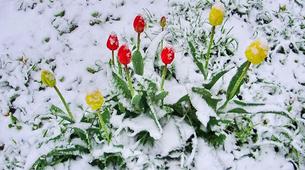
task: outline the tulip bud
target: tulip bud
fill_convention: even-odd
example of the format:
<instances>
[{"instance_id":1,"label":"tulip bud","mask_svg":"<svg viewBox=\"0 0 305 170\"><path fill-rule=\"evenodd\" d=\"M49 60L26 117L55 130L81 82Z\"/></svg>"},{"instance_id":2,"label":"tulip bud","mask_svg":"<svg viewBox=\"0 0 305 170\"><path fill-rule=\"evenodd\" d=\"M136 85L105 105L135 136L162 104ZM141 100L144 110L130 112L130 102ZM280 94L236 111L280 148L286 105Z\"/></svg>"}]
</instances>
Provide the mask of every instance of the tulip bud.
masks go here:
<instances>
[{"instance_id":1,"label":"tulip bud","mask_svg":"<svg viewBox=\"0 0 305 170\"><path fill-rule=\"evenodd\" d=\"M144 30L145 26L145 22L144 18L140 15L137 15L134 20L133 24L134 30L138 33L142 33Z\"/></svg>"},{"instance_id":2,"label":"tulip bud","mask_svg":"<svg viewBox=\"0 0 305 170\"><path fill-rule=\"evenodd\" d=\"M175 55L174 50L172 47L167 47L163 48L163 49L161 53L161 59L163 63L167 65L167 64L171 64L174 59Z\"/></svg>"},{"instance_id":3,"label":"tulip bud","mask_svg":"<svg viewBox=\"0 0 305 170\"><path fill-rule=\"evenodd\" d=\"M124 44L119 48L118 53L118 59L121 64L126 65L130 63L131 59L131 52L127 45L125 44Z\"/></svg>"},{"instance_id":4,"label":"tulip bud","mask_svg":"<svg viewBox=\"0 0 305 170\"><path fill-rule=\"evenodd\" d=\"M43 84L49 87L54 87L56 84L56 80L54 74L52 72L45 70L44 69L41 73L41 80Z\"/></svg>"},{"instance_id":5,"label":"tulip bud","mask_svg":"<svg viewBox=\"0 0 305 170\"><path fill-rule=\"evenodd\" d=\"M160 20L160 25L162 28L163 30L164 28L165 27L167 22L165 16L162 16Z\"/></svg>"},{"instance_id":6,"label":"tulip bud","mask_svg":"<svg viewBox=\"0 0 305 170\"><path fill-rule=\"evenodd\" d=\"M253 64L258 64L262 63L267 56L269 48L267 44L267 43L264 42L259 40L255 40L257 41L253 41L246 49L245 53L247 60Z\"/></svg>"},{"instance_id":7,"label":"tulip bud","mask_svg":"<svg viewBox=\"0 0 305 170\"><path fill-rule=\"evenodd\" d=\"M85 99L87 104L91 109L95 111L100 109L104 103L104 98L99 90L95 90L97 91L94 91L90 93L87 94L86 99Z\"/></svg>"},{"instance_id":8,"label":"tulip bud","mask_svg":"<svg viewBox=\"0 0 305 170\"><path fill-rule=\"evenodd\" d=\"M118 38L116 34L112 33L113 34L110 34L108 39L107 42L107 48L112 51L117 50L119 46L119 43Z\"/></svg>"},{"instance_id":9,"label":"tulip bud","mask_svg":"<svg viewBox=\"0 0 305 170\"><path fill-rule=\"evenodd\" d=\"M222 24L224 18L225 10L224 5L222 3L218 2L214 4L211 9L209 15L209 21L212 26L217 26Z\"/></svg>"}]
</instances>

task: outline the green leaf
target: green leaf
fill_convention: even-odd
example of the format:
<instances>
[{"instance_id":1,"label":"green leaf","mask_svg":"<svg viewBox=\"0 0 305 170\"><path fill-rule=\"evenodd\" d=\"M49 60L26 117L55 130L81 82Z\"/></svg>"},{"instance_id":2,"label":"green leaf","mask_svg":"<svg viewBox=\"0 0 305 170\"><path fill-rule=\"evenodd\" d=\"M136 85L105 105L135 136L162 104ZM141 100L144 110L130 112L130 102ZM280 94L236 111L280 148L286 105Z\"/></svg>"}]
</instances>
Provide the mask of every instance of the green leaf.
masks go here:
<instances>
[{"instance_id":1,"label":"green leaf","mask_svg":"<svg viewBox=\"0 0 305 170\"><path fill-rule=\"evenodd\" d=\"M210 119L208 123L207 124L207 130L203 133L203 137L208 143L212 145L216 148L217 148L223 144L226 138L225 134L222 134L212 130L215 129L212 127L216 126L220 126L220 124L222 121L223 120L218 120L214 117L210 117Z\"/></svg>"},{"instance_id":2,"label":"green leaf","mask_svg":"<svg viewBox=\"0 0 305 170\"><path fill-rule=\"evenodd\" d=\"M202 85L207 89L210 90L219 79L230 70L225 70L223 71L222 71L213 76L211 81L207 84Z\"/></svg>"},{"instance_id":3,"label":"green leaf","mask_svg":"<svg viewBox=\"0 0 305 170\"><path fill-rule=\"evenodd\" d=\"M78 137L87 144L88 147L91 148L91 143L88 135L87 132L79 128L75 127L73 127L73 134L70 136L73 136L74 135Z\"/></svg>"},{"instance_id":4,"label":"green leaf","mask_svg":"<svg viewBox=\"0 0 305 170\"><path fill-rule=\"evenodd\" d=\"M102 111L102 115L103 121L106 123L104 124L108 124L110 119L110 113L108 109L104 109L103 113Z\"/></svg>"},{"instance_id":5,"label":"green leaf","mask_svg":"<svg viewBox=\"0 0 305 170\"><path fill-rule=\"evenodd\" d=\"M132 104L134 107L136 111L141 111L139 112L144 111L144 106L142 100L142 94L135 94L137 95L133 96L132 100Z\"/></svg>"},{"instance_id":6,"label":"green leaf","mask_svg":"<svg viewBox=\"0 0 305 170\"><path fill-rule=\"evenodd\" d=\"M152 137L151 137L149 132L147 131L142 131L138 133L137 133L135 137L136 137L136 140L140 142L142 145L146 145L147 144L151 146L153 146L155 141L156 140Z\"/></svg>"},{"instance_id":7,"label":"green leaf","mask_svg":"<svg viewBox=\"0 0 305 170\"><path fill-rule=\"evenodd\" d=\"M111 169L126 169L126 163L120 152L116 152L118 153L103 153L105 154L101 157L90 162L91 165L93 166L97 166L101 169L108 169L107 167L113 166L112 167Z\"/></svg>"},{"instance_id":8,"label":"green leaf","mask_svg":"<svg viewBox=\"0 0 305 170\"><path fill-rule=\"evenodd\" d=\"M192 42L190 41L188 41L188 43L193 59L198 68L201 72L204 77L206 74L204 70L204 66L202 62L199 61L197 57L196 50Z\"/></svg>"},{"instance_id":9,"label":"green leaf","mask_svg":"<svg viewBox=\"0 0 305 170\"><path fill-rule=\"evenodd\" d=\"M234 96L238 94L241 86L244 82L244 79L246 75L248 69L251 63L247 61L241 65L238 69L236 73L232 78L229 84L227 91L227 96L226 94L227 101L231 100Z\"/></svg>"},{"instance_id":10,"label":"green leaf","mask_svg":"<svg viewBox=\"0 0 305 170\"><path fill-rule=\"evenodd\" d=\"M237 100L233 100L234 103L241 106L262 106L266 104L263 103L247 103Z\"/></svg>"},{"instance_id":11,"label":"green leaf","mask_svg":"<svg viewBox=\"0 0 305 170\"><path fill-rule=\"evenodd\" d=\"M229 110L228 113L248 113L245 109L241 108L236 108Z\"/></svg>"},{"instance_id":12,"label":"green leaf","mask_svg":"<svg viewBox=\"0 0 305 170\"><path fill-rule=\"evenodd\" d=\"M144 63L143 58L140 52L141 51L136 50L133 54L132 58L132 62L134 70L135 73L139 75L143 75L144 69Z\"/></svg>"},{"instance_id":13,"label":"green leaf","mask_svg":"<svg viewBox=\"0 0 305 170\"><path fill-rule=\"evenodd\" d=\"M211 93L206 89L204 88L194 87L193 86L192 91L198 94L206 101L208 105L216 111L217 106L218 102L222 99L217 99L213 98Z\"/></svg>"},{"instance_id":14,"label":"green leaf","mask_svg":"<svg viewBox=\"0 0 305 170\"><path fill-rule=\"evenodd\" d=\"M159 101L163 101L164 99L168 94L168 92L166 91L162 91L160 92L154 96L153 101L154 103L158 103Z\"/></svg>"},{"instance_id":15,"label":"green leaf","mask_svg":"<svg viewBox=\"0 0 305 170\"><path fill-rule=\"evenodd\" d=\"M117 88L121 91L124 96L125 97L130 99L132 98L131 93L126 82L114 72L112 72L113 78L114 83Z\"/></svg>"},{"instance_id":16,"label":"green leaf","mask_svg":"<svg viewBox=\"0 0 305 170\"><path fill-rule=\"evenodd\" d=\"M65 10L62 11L54 15L56 17L63 17L65 14Z\"/></svg>"},{"instance_id":17,"label":"green leaf","mask_svg":"<svg viewBox=\"0 0 305 170\"><path fill-rule=\"evenodd\" d=\"M197 117L196 113L197 111L192 104L188 95L181 97L175 104L171 105L171 107L174 111L170 113L174 116L177 116L183 118L189 125L193 126L198 137L203 137L203 131L201 128L202 124L201 123Z\"/></svg>"},{"instance_id":18,"label":"green leaf","mask_svg":"<svg viewBox=\"0 0 305 170\"><path fill-rule=\"evenodd\" d=\"M71 159L76 159L77 157L81 157L82 154L87 154L90 152L88 148L80 145L75 145L65 148L56 148L49 152L48 154L44 155L43 155L36 160L30 169L33 170L41 170L45 169L48 166L53 166L57 164L65 162Z\"/></svg>"},{"instance_id":19,"label":"green leaf","mask_svg":"<svg viewBox=\"0 0 305 170\"><path fill-rule=\"evenodd\" d=\"M54 105L51 105L50 111L51 113L52 114L61 118L64 120L69 121L67 122L73 123L74 121L68 116L67 115L63 110L58 107Z\"/></svg>"}]
</instances>

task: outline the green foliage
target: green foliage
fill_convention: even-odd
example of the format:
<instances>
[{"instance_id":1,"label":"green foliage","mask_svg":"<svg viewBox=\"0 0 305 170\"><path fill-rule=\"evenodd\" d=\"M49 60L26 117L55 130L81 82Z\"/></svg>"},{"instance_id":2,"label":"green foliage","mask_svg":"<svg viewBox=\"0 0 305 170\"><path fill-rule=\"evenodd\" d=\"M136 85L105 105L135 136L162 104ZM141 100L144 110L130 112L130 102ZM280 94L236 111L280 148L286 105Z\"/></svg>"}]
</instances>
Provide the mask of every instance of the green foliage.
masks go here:
<instances>
[{"instance_id":1,"label":"green foliage","mask_svg":"<svg viewBox=\"0 0 305 170\"><path fill-rule=\"evenodd\" d=\"M145 144L152 146L154 145L155 139L152 137L151 137L149 132L147 131L142 131L136 134L136 140L140 142L142 145L147 145Z\"/></svg>"},{"instance_id":2,"label":"green foliage","mask_svg":"<svg viewBox=\"0 0 305 170\"><path fill-rule=\"evenodd\" d=\"M213 98L212 94L209 92L210 91L204 88L194 87L193 86L192 91L200 95L207 103L212 109L216 111L217 106L218 102L222 99L219 99Z\"/></svg>"},{"instance_id":3,"label":"green foliage","mask_svg":"<svg viewBox=\"0 0 305 170\"><path fill-rule=\"evenodd\" d=\"M204 77L208 76L207 75L206 71L204 70L204 66L202 62L201 63L200 59L203 60L202 56L201 58L198 58L195 47L194 46L192 42L190 41L188 41L188 43L193 59L198 68L201 72Z\"/></svg>"},{"instance_id":4,"label":"green foliage","mask_svg":"<svg viewBox=\"0 0 305 170\"><path fill-rule=\"evenodd\" d=\"M58 147L54 149L48 153L42 156L32 165L31 170L42 170L46 168L48 166L53 166L60 163L64 162L68 160L74 160L78 157L82 157L80 155L84 154L88 154L90 152L88 148L80 145L71 145L73 146L63 147Z\"/></svg>"},{"instance_id":5,"label":"green foliage","mask_svg":"<svg viewBox=\"0 0 305 170\"><path fill-rule=\"evenodd\" d=\"M247 61L241 65L238 69L236 73L232 78L230 82L227 90L227 94L226 97L227 101L231 100L237 93L238 95L241 86L244 82L244 79L246 75L248 69L251 63Z\"/></svg>"},{"instance_id":6,"label":"green foliage","mask_svg":"<svg viewBox=\"0 0 305 170\"><path fill-rule=\"evenodd\" d=\"M124 97L130 99L132 98L131 93L126 82L119 76L114 72L112 72L113 78L114 83L118 90L122 93Z\"/></svg>"},{"instance_id":7,"label":"green foliage","mask_svg":"<svg viewBox=\"0 0 305 170\"><path fill-rule=\"evenodd\" d=\"M219 79L230 70L223 70L225 71L221 71L217 73L214 75L212 75L212 78L209 83L202 85L208 90L210 90Z\"/></svg>"},{"instance_id":8,"label":"green foliage","mask_svg":"<svg viewBox=\"0 0 305 170\"><path fill-rule=\"evenodd\" d=\"M204 138L208 143L216 148L217 148L223 144L226 138L226 135L222 133L218 132L214 130L215 127L220 126L220 124L225 122L226 121L219 120L214 117L210 117L210 119L207 125L207 130L205 131L203 136Z\"/></svg>"},{"instance_id":9,"label":"green foliage","mask_svg":"<svg viewBox=\"0 0 305 170\"><path fill-rule=\"evenodd\" d=\"M74 121L68 116L67 116L68 114L58 107L54 105L51 105L50 110L51 114L52 114L61 118L64 120L68 121L69 123L73 123Z\"/></svg>"},{"instance_id":10,"label":"green foliage","mask_svg":"<svg viewBox=\"0 0 305 170\"><path fill-rule=\"evenodd\" d=\"M141 52L137 50L135 51L134 52L132 56L132 62L135 74L142 75L143 75L144 71L144 61L141 53L139 53Z\"/></svg>"},{"instance_id":11,"label":"green foliage","mask_svg":"<svg viewBox=\"0 0 305 170\"><path fill-rule=\"evenodd\" d=\"M117 153L104 153L100 158L96 159L89 163L93 166L97 166L101 169L109 169L111 167L115 169L126 169L126 163L120 152L115 152Z\"/></svg>"}]
</instances>

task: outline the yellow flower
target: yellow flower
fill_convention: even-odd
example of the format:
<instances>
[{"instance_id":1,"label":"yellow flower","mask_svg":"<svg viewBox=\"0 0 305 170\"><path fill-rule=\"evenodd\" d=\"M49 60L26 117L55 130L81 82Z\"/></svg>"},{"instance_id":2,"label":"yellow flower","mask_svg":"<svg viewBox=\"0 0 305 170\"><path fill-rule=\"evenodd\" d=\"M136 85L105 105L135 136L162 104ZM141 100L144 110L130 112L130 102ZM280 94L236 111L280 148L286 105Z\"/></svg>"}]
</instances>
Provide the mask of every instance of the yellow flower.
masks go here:
<instances>
[{"instance_id":1,"label":"yellow flower","mask_svg":"<svg viewBox=\"0 0 305 170\"><path fill-rule=\"evenodd\" d=\"M224 17L225 12L224 5L222 3L218 2L219 3L215 3L212 7L209 14L209 21L212 26L217 26L222 24Z\"/></svg>"},{"instance_id":2,"label":"yellow flower","mask_svg":"<svg viewBox=\"0 0 305 170\"><path fill-rule=\"evenodd\" d=\"M95 111L96 110L100 109L104 103L104 98L99 90L95 90L97 91L94 91L90 93L87 94L86 98L86 102L89 107L93 110Z\"/></svg>"},{"instance_id":3,"label":"yellow flower","mask_svg":"<svg viewBox=\"0 0 305 170\"><path fill-rule=\"evenodd\" d=\"M41 73L41 79L42 83L46 85L46 86L53 87L56 85L56 80L54 74L52 72L45 70L44 69Z\"/></svg>"},{"instance_id":4,"label":"yellow flower","mask_svg":"<svg viewBox=\"0 0 305 170\"><path fill-rule=\"evenodd\" d=\"M160 20L160 25L163 29L166 25L167 23L165 16L162 16Z\"/></svg>"},{"instance_id":5,"label":"yellow flower","mask_svg":"<svg viewBox=\"0 0 305 170\"><path fill-rule=\"evenodd\" d=\"M267 56L269 47L268 46L267 44L259 40L255 40L257 41L253 41L246 49L245 53L247 60L253 64L258 64L262 63Z\"/></svg>"}]
</instances>

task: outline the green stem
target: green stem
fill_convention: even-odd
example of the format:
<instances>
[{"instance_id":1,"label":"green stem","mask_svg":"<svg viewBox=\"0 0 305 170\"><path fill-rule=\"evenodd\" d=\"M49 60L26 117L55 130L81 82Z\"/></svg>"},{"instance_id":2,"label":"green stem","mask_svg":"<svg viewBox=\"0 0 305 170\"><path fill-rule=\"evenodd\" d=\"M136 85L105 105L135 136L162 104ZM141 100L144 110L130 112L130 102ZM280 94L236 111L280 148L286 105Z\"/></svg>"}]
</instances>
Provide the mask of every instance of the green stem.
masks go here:
<instances>
[{"instance_id":1,"label":"green stem","mask_svg":"<svg viewBox=\"0 0 305 170\"><path fill-rule=\"evenodd\" d=\"M70 118L74 121L74 117L72 113L69 108L69 107L65 99L59 90L57 86L54 86L54 88L61 100L64 105L65 108Z\"/></svg>"},{"instance_id":2,"label":"green stem","mask_svg":"<svg viewBox=\"0 0 305 170\"><path fill-rule=\"evenodd\" d=\"M140 33L138 33L137 42L137 51L141 50L140 49Z\"/></svg>"},{"instance_id":3,"label":"green stem","mask_svg":"<svg viewBox=\"0 0 305 170\"><path fill-rule=\"evenodd\" d=\"M105 134L105 136L104 136L106 139L109 145L111 138L110 140L110 135L107 127L105 123L101 114L101 111L99 110L98 109L96 113L97 115L99 120L100 130L103 130Z\"/></svg>"},{"instance_id":4,"label":"green stem","mask_svg":"<svg viewBox=\"0 0 305 170\"><path fill-rule=\"evenodd\" d=\"M112 50L112 59L111 64L112 62L112 67L116 66L115 65L114 56L114 50Z\"/></svg>"},{"instance_id":5,"label":"green stem","mask_svg":"<svg viewBox=\"0 0 305 170\"><path fill-rule=\"evenodd\" d=\"M163 38L161 41L161 52L163 48ZM162 31L163 33L164 29L162 26Z\"/></svg>"},{"instance_id":6,"label":"green stem","mask_svg":"<svg viewBox=\"0 0 305 170\"><path fill-rule=\"evenodd\" d=\"M133 87L129 73L129 71L127 65L125 65L125 69L126 77L128 82L128 86L131 93L132 97L134 96L134 91Z\"/></svg>"},{"instance_id":7,"label":"green stem","mask_svg":"<svg viewBox=\"0 0 305 170\"><path fill-rule=\"evenodd\" d=\"M215 32L215 28L217 27L213 26L211 32L210 38L210 42L208 48L206 56L206 60L205 67L206 72L208 72L208 67L210 56L211 50L213 43Z\"/></svg>"},{"instance_id":8,"label":"green stem","mask_svg":"<svg viewBox=\"0 0 305 170\"><path fill-rule=\"evenodd\" d=\"M164 83L167 71L167 64L165 64L163 69L162 74L161 87L162 92L164 89Z\"/></svg>"}]
</instances>

